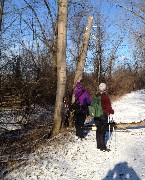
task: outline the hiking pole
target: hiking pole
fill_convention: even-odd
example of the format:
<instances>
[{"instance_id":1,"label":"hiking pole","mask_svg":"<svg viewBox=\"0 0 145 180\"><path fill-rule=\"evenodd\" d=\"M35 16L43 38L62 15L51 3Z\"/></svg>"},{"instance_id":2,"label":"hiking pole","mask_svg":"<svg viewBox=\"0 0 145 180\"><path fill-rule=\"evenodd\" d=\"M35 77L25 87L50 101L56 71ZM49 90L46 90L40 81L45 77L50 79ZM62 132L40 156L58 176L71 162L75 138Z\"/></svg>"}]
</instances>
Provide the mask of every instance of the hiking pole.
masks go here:
<instances>
[{"instance_id":1,"label":"hiking pole","mask_svg":"<svg viewBox=\"0 0 145 180\"><path fill-rule=\"evenodd\" d=\"M115 151L116 149L116 124L114 128L113 126L113 128L115 135ZM113 123L114 121L112 116L112 118Z\"/></svg>"},{"instance_id":2,"label":"hiking pole","mask_svg":"<svg viewBox=\"0 0 145 180\"><path fill-rule=\"evenodd\" d=\"M109 149L110 147L110 114L108 117L109 130Z\"/></svg>"},{"instance_id":3,"label":"hiking pole","mask_svg":"<svg viewBox=\"0 0 145 180\"><path fill-rule=\"evenodd\" d=\"M111 118L110 123L114 124L113 125L113 137L115 138L115 149L116 151L116 124L113 119L113 116L112 119ZM115 136L115 137L114 137L114 136Z\"/></svg>"},{"instance_id":4,"label":"hiking pole","mask_svg":"<svg viewBox=\"0 0 145 180\"><path fill-rule=\"evenodd\" d=\"M116 130L114 130L115 132L115 151L117 149L116 146Z\"/></svg>"}]
</instances>

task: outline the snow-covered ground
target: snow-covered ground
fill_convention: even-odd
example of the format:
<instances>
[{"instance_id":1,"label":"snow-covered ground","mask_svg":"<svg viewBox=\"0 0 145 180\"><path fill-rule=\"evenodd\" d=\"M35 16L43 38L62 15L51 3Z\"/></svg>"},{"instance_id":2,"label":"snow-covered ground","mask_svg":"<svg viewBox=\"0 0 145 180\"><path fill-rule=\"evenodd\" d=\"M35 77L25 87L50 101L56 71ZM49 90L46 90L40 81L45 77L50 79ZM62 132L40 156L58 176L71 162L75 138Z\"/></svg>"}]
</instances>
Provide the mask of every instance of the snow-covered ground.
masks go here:
<instances>
[{"instance_id":1,"label":"snow-covered ground","mask_svg":"<svg viewBox=\"0 0 145 180\"><path fill-rule=\"evenodd\" d=\"M114 131L111 135L111 137L108 141L108 133L106 133L106 141L107 145L112 150L109 152L102 152L96 148L95 131L89 131L88 134L84 140L80 141L75 138L75 132L69 132L69 136L64 135L60 134L53 139L49 139L47 143L35 151L35 153L30 154L29 159L26 164L16 169L8 174L4 179L13 180L79 180L123 180L127 179L132 180L145 180L145 142L144 144L145 136L145 127L140 127L136 128L131 128L126 131ZM128 94L117 101L112 103L113 108L115 113L112 117L115 122L121 122L125 123L130 122L138 122L145 119L145 90L141 90ZM66 144L63 143L66 138Z\"/></svg>"},{"instance_id":2,"label":"snow-covered ground","mask_svg":"<svg viewBox=\"0 0 145 180\"><path fill-rule=\"evenodd\" d=\"M145 90L139 90L141 91L136 91L131 93L124 96L119 100L112 103L113 108L115 112L115 114L113 116L114 121L118 123L121 122L121 123L134 122L138 122L142 120L145 120Z\"/></svg>"}]
</instances>

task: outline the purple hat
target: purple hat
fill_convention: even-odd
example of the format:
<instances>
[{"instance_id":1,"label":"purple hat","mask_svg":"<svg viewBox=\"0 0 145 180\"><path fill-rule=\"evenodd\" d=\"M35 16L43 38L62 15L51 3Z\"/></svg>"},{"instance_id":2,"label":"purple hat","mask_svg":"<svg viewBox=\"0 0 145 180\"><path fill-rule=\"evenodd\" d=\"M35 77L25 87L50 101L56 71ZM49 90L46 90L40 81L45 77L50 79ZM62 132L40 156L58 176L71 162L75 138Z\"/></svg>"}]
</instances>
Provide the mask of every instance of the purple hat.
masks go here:
<instances>
[{"instance_id":1,"label":"purple hat","mask_svg":"<svg viewBox=\"0 0 145 180\"><path fill-rule=\"evenodd\" d=\"M77 82L76 85L77 88L83 88L82 84L79 82Z\"/></svg>"}]
</instances>

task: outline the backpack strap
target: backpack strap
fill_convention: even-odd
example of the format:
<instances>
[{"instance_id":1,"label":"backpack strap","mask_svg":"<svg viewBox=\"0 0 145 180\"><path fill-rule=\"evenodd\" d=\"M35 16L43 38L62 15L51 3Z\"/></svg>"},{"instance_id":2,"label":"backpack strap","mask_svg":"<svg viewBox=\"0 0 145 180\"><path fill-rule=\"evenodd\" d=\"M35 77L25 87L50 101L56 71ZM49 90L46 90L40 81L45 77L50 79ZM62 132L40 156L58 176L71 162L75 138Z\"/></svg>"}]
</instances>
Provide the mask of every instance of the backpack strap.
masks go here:
<instances>
[{"instance_id":1,"label":"backpack strap","mask_svg":"<svg viewBox=\"0 0 145 180\"><path fill-rule=\"evenodd\" d=\"M77 97L74 103L76 103L79 98L85 91L84 89L78 93L77 96Z\"/></svg>"},{"instance_id":2,"label":"backpack strap","mask_svg":"<svg viewBox=\"0 0 145 180\"><path fill-rule=\"evenodd\" d=\"M80 106L78 103L77 105L77 101L81 95L85 92L84 88L83 90L79 92L77 97L75 101L75 102L70 105L70 109L73 110L73 114L74 112L74 111L78 109L78 105Z\"/></svg>"}]
</instances>

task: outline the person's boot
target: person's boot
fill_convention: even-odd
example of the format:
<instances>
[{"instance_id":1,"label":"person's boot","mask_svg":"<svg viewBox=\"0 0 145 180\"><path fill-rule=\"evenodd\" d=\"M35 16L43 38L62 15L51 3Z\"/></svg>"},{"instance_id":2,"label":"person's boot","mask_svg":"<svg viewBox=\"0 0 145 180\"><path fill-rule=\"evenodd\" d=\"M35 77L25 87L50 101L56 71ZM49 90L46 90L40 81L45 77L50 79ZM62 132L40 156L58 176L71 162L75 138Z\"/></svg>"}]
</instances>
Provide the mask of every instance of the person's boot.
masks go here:
<instances>
[{"instance_id":1,"label":"person's boot","mask_svg":"<svg viewBox=\"0 0 145 180\"><path fill-rule=\"evenodd\" d=\"M107 152L112 151L108 148L103 149L105 148L101 149L100 150L104 152L107 151Z\"/></svg>"}]
</instances>

